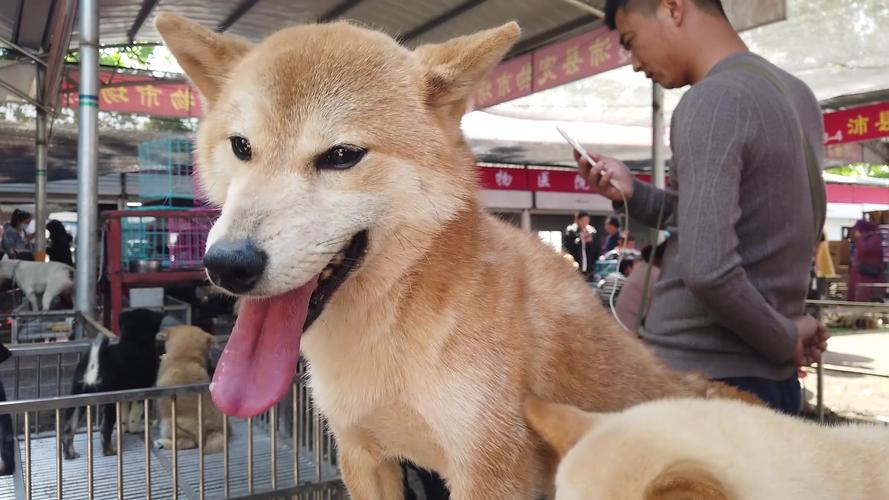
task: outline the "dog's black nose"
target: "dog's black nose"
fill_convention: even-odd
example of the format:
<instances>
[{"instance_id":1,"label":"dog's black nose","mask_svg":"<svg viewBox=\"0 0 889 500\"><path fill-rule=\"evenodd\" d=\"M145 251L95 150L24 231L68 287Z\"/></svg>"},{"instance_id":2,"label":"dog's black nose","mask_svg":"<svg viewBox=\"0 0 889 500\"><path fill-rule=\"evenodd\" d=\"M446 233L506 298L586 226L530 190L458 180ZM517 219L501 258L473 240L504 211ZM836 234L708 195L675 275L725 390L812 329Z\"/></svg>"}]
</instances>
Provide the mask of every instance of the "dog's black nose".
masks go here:
<instances>
[{"instance_id":1,"label":"dog's black nose","mask_svg":"<svg viewBox=\"0 0 889 500\"><path fill-rule=\"evenodd\" d=\"M241 294L250 291L260 279L265 269L267 261L267 254L250 241L245 239L237 241L220 241L213 244L204 255L203 262L210 278L213 283L235 294Z\"/></svg>"}]
</instances>

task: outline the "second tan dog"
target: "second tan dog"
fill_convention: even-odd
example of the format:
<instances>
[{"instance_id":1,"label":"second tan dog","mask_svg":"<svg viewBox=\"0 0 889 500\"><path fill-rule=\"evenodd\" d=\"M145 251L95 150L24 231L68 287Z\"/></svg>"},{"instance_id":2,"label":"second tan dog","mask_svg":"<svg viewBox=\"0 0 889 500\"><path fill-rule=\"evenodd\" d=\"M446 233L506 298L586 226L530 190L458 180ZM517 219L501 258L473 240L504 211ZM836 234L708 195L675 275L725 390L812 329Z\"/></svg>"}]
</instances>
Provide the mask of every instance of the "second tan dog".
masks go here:
<instances>
[{"instance_id":1,"label":"second tan dog","mask_svg":"<svg viewBox=\"0 0 889 500\"><path fill-rule=\"evenodd\" d=\"M675 399L645 403L618 413L588 413L571 406L529 400L526 404L526 415L530 425L563 456L556 479L556 500L799 500L889 499L889 429L884 426L854 425L826 428L761 407L733 401Z\"/></svg>"},{"instance_id":2,"label":"second tan dog","mask_svg":"<svg viewBox=\"0 0 889 500\"><path fill-rule=\"evenodd\" d=\"M183 325L167 328L166 352L160 364L157 387L189 384L208 383L210 379L206 369L209 352L214 340L210 334L194 326ZM198 447L198 395L177 397L177 449L187 449ZM208 398L204 396L202 408L203 434L204 453L220 453L224 448L223 415ZM172 419L171 402L169 398L163 398L159 403L161 427L161 438L155 441L156 446L163 449L172 449Z\"/></svg>"}]
</instances>

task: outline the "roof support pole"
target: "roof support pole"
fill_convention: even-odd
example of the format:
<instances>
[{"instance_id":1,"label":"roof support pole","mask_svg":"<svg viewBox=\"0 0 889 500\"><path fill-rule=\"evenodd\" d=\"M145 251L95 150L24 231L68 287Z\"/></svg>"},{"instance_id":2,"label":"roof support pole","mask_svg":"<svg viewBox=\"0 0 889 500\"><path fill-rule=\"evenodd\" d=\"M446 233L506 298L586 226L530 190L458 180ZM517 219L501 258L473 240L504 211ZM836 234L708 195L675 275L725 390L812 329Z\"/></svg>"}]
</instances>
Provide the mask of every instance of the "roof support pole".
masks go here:
<instances>
[{"instance_id":1,"label":"roof support pole","mask_svg":"<svg viewBox=\"0 0 889 500\"><path fill-rule=\"evenodd\" d=\"M36 152L35 187L36 187L35 206L36 251L41 254L45 253L46 249L46 233L45 229L47 217L47 114L43 110L38 108L36 118L36 134L35 138Z\"/></svg>"},{"instance_id":2,"label":"roof support pole","mask_svg":"<svg viewBox=\"0 0 889 500\"><path fill-rule=\"evenodd\" d=\"M79 6L80 32L80 60L78 146L78 218L76 252L75 297L75 310L85 317L96 318L98 231L98 133L97 126L98 104L98 22L99 18L98 5L99 0L80 0ZM78 325L78 338L83 336L82 325Z\"/></svg>"}]
</instances>

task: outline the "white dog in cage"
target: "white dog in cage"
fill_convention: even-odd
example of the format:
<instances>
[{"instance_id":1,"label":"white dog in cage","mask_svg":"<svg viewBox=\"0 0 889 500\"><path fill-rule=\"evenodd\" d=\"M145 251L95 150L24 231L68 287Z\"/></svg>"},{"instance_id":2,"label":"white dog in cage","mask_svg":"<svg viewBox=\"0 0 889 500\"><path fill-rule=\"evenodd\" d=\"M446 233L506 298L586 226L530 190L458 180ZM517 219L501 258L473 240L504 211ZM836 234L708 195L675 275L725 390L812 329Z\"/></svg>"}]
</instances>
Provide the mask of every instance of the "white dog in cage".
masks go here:
<instances>
[{"instance_id":1,"label":"white dog in cage","mask_svg":"<svg viewBox=\"0 0 889 500\"><path fill-rule=\"evenodd\" d=\"M62 263L54 262L43 263L4 258L0 263L0 280L12 280L13 284L22 290L29 302L32 310L48 310L54 299L63 293L70 294L74 284L74 268ZM42 300L38 302L37 295L42 294Z\"/></svg>"}]
</instances>

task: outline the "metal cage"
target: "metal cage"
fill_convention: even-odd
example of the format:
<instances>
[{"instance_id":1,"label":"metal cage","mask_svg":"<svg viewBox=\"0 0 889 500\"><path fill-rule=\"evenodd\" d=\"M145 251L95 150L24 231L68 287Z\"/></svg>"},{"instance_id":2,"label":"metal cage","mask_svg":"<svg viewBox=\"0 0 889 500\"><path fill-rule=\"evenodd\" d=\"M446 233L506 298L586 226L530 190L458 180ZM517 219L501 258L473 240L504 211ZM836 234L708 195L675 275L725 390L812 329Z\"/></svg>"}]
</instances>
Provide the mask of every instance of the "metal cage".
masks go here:
<instances>
[{"instance_id":1,"label":"metal cage","mask_svg":"<svg viewBox=\"0 0 889 500\"><path fill-rule=\"evenodd\" d=\"M140 199L148 201L160 201L164 204L171 204L174 199L184 199L189 200L194 197L194 193L191 175L193 170L192 154L194 149L191 142L187 137L174 136L156 140L144 142L139 145L138 154L139 169L138 180L138 192Z\"/></svg>"}]
</instances>

